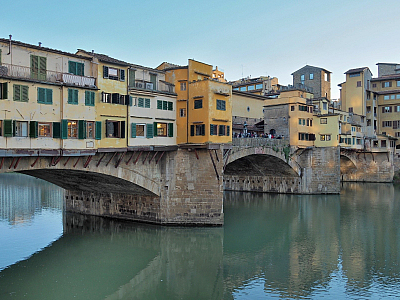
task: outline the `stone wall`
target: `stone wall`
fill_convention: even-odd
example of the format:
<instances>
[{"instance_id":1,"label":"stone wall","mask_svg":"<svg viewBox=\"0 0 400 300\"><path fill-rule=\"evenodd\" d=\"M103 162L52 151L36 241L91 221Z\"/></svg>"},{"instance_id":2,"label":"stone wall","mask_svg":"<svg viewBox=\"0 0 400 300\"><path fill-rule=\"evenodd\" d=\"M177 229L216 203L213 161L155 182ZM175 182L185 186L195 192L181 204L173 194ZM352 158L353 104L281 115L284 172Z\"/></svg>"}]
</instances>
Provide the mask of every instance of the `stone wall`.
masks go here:
<instances>
[{"instance_id":1,"label":"stone wall","mask_svg":"<svg viewBox=\"0 0 400 300\"><path fill-rule=\"evenodd\" d=\"M269 106L264 107L264 118L265 122L264 127L264 131L267 135L271 130L275 130L275 136L282 135L285 137L289 137L289 109L288 104L283 104L285 105Z\"/></svg>"}]
</instances>

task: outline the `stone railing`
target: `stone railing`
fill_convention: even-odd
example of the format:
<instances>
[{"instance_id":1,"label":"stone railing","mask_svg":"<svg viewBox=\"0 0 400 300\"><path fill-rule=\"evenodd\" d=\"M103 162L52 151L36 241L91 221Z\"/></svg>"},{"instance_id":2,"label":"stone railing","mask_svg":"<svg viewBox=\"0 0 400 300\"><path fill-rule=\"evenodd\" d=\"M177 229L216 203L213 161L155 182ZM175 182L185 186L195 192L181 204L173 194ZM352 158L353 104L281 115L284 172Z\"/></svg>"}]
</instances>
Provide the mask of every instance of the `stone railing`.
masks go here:
<instances>
[{"instance_id":1,"label":"stone railing","mask_svg":"<svg viewBox=\"0 0 400 300\"><path fill-rule=\"evenodd\" d=\"M279 139L259 138L233 138L232 140L232 144L233 146L242 147L251 147L270 146L286 146L290 143L288 139Z\"/></svg>"}]
</instances>

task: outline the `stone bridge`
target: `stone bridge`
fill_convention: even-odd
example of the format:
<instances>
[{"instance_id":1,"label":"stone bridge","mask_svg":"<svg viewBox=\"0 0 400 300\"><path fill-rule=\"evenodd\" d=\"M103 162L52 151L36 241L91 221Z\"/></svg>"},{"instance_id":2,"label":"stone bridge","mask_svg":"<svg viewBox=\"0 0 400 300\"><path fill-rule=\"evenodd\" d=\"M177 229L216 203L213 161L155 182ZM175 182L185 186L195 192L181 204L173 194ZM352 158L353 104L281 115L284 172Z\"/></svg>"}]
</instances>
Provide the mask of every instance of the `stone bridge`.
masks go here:
<instances>
[{"instance_id":1,"label":"stone bridge","mask_svg":"<svg viewBox=\"0 0 400 300\"><path fill-rule=\"evenodd\" d=\"M289 146L288 141L284 140L259 138L260 139L242 139L238 138L233 140L233 146L226 161L224 173L224 190L287 193L312 194L327 194L340 192L340 172L339 147L317 148L299 148Z\"/></svg>"}]
</instances>

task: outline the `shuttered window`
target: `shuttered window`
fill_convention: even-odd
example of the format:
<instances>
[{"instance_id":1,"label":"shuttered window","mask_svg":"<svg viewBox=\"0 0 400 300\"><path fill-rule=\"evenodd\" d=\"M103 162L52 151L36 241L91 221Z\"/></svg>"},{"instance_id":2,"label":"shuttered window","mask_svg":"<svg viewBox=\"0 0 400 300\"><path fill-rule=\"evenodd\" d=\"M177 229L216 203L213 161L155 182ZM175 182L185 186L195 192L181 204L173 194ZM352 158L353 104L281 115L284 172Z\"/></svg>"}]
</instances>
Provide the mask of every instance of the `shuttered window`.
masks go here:
<instances>
[{"instance_id":1,"label":"shuttered window","mask_svg":"<svg viewBox=\"0 0 400 300\"><path fill-rule=\"evenodd\" d=\"M18 85L14 84L13 87L14 91L14 95L13 100L16 101L27 102L29 101L28 97L29 93L29 87L24 85Z\"/></svg>"},{"instance_id":2,"label":"shuttered window","mask_svg":"<svg viewBox=\"0 0 400 300\"><path fill-rule=\"evenodd\" d=\"M71 104L77 105L78 103L78 97L79 93L77 89L68 89L68 103Z\"/></svg>"},{"instance_id":3,"label":"shuttered window","mask_svg":"<svg viewBox=\"0 0 400 300\"><path fill-rule=\"evenodd\" d=\"M194 109L198 109L202 108L202 99L198 100L195 100L194 103Z\"/></svg>"},{"instance_id":4,"label":"shuttered window","mask_svg":"<svg viewBox=\"0 0 400 300\"><path fill-rule=\"evenodd\" d=\"M107 66L103 66L103 78L109 78L109 70Z\"/></svg>"},{"instance_id":5,"label":"shuttered window","mask_svg":"<svg viewBox=\"0 0 400 300\"><path fill-rule=\"evenodd\" d=\"M150 108L150 99L146 98L145 101L145 108Z\"/></svg>"},{"instance_id":6,"label":"shuttered window","mask_svg":"<svg viewBox=\"0 0 400 300\"><path fill-rule=\"evenodd\" d=\"M86 121L84 120L78 120L78 139L86 139Z\"/></svg>"},{"instance_id":7,"label":"shuttered window","mask_svg":"<svg viewBox=\"0 0 400 300\"><path fill-rule=\"evenodd\" d=\"M96 121L95 132L95 139L97 140L101 140L102 135L101 131L102 127L101 125L101 121Z\"/></svg>"},{"instance_id":8,"label":"shuttered window","mask_svg":"<svg viewBox=\"0 0 400 300\"><path fill-rule=\"evenodd\" d=\"M120 73L119 71L120 75L120 81L125 81L125 70L124 69L120 69Z\"/></svg>"},{"instance_id":9,"label":"shuttered window","mask_svg":"<svg viewBox=\"0 0 400 300\"><path fill-rule=\"evenodd\" d=\"M33 79L42 80L46 80L47 60L47 59L48 58L34 55L31 55L31 78Z\"/></svg>"},{"instance_id":10,"label":"shuttered window","mask_svg":"<svg viewBox=\"0 0 400 300\"><path fill-rule=\"evenodd\" d=\"M210 124L210 135L217 135L218 133L218 125Z\"/></svg>"},{"instance_id":11,"label":"shuttered window","mask_svg":"<svg viewBox=\"0 0 400 300\"><path fill-rule=\"evenodd\" d=\"M225 125L219 125L219 136L224 136L225 134Z\"/></svg>"},{"instance_id":12,"label":"shuttered window","mask_svg":"<svg viewBox=\"0 0 400 300\"><path fill-rule=\"evenodd\" d=\"M153 138L154 130L154 125L150 123L151 124L146 124L146 137L149 138Z\"/></svg>"},{"instance_id":13,"label":"shuttered window","mask_svg":"<svg viewBox=\"0 0 400 300\"><path fill-rule=\"evenodd\" d=\"M61 139L67 139L68 137L68 120L64 119L62 120L61 121Z\"/></svg>"},{"instance_id":14,"label":"shuttered window","mask_svg":"<svg viewBox=\"0 0 400 300\"><path fill-rule=\"evenodd\" d=\"M40 88L37 89L38 93L37 100L38 103L47 104L52 104L52 96L53 92L52 89Z\"/></svg>"},{"instance_id":15,"label":"shuttered window","mask_svg":"<svg viewBox=\"0 0 400 300\"><path fill-rule=\"evenodd\" d=\"M174 124L172 123L168 123L168 137L173 137L173 132Z\"/></svg>"},{"instance_id":16,"label":"shuttered window","mask_svg":"<svg viewBox=\"0 0 400 300\"><path fill-rule=\"evenodd\" d=\"M85 105L88 106L95 106L95 92L91 91L85 91Z\"/></svg>"},{"instance_id":17,"label":"shuttered window","mask_svg":"<svg viewBox=\"0 0 400 300\"><path fill-rule=\"evenodd\" d=\"M168 106L168 105L167 101L163 101L163 110L167 110Z\"/></svg>"},{"instance_id":18,"label":"shuttered window","mask_svg":"<svg viewBox=\"0 0 400 300\"><path fill-rule=\"evenodd\" d=\"M13 136L13 124L12 120L4 120L4 137L9 137Z\"/></svg>"},{"instance_id":19,"label":"shuttered window","mask_svg":"<svg viewBox=\"0 0 400 300\"><path fill-rule=\"evenodd\" d=\"M144 107L144 98L138 98L138 107Z\"/></svg>"},{"instance_id":20,"label":"shuttered window","mask_svg":"<svg viewBox=\"0 0 400 300\"><path fill-rule=\"evenodd\" d=\"M131 123L131 138L136 138L136 123Z\"/></svg>"},{"instance_id":21,"label":"shuttered window","mask_svg":"<svg viewBox=\"0 0 400 300\"><path fill-rule=\"evenodd\" d=\"M163 108L163 101L159 100L157 100L157 109L158 109L162 110Z\"/></svg>"},{"instance_id":22,"label":"shuttered window","mask_svg":"<svg viewBox=\"0 0 400 300\"><path fill-rule=\"evenodd\" d=\"M173 102L168 102L168 110L171 111L173 110Z\"/></svg>"},{"instance_id":23,"label":"shuttered window","mask_svg":"<svg viewBox=\"0 0 400 300\"><path fill-rule=\"evenodd\" d=\"M8 99L8 83L6 82L4 83L0 83L0 99Z\"/></svg>"},{"instance_id":24,"label":"shuttered window","mask_svg":"<svg viewBox=\"0 0 400 300\"><path fill-rule=\"evenodd\" d=\"M221 110L225 111L226 109L226 101L224 100L218 100L217 98L216 102L217 100L216 104L216 108L217 110Z\"/></svg>"},{"instance_id":25,"label":"shuttered window","mask_svg":"<svg viewBox=\"0 0 400 300\"><path fill-rule=\"evenodd\" d=\"M80 76L84 76L84 64L82 63L77 62L73 61L69 61L68 64L68 72L72 74Z\"/></svg>"},{"instance_id":26,"label":"shuttered window","mask_svg":"<svg viewBox=\"0 0 400 300\"><path fill-rule=\"evenodd\" d=\"M61 123L59 122L53 122L53 138L61 138Z\"/></svg>"},{"instance_id":27,"label":"shuttered window","mask_svg":"<svg viewBox=\"0 0 400 300\"><path fill-rule=\"evenodd\" d=\"M230 127L228 124L227 129L226 135L229 136L230 134Z\"/></svg>"},{"instance_id":28,"label":"shuttered window","mask_svg":"<svg viewBox=\"0 0 400 300\"><path fill-rule=\"evenodd\" d=\"M29 128L29 136L32 138L37 138L38 136L38 122L36 121L30 121Z\"/></svg>"},{"instance_id":29,"label":"shuttered window","mask_svg":"<svg viewBox=\"0 0 400 300\"><path fill-rule=\"evenodd\" d=\"M158 76L154 74L150 74L150 80L153 85L152 84L152 89L155 90L156 90L157 77Z\"/></svg>"}]
</instances>

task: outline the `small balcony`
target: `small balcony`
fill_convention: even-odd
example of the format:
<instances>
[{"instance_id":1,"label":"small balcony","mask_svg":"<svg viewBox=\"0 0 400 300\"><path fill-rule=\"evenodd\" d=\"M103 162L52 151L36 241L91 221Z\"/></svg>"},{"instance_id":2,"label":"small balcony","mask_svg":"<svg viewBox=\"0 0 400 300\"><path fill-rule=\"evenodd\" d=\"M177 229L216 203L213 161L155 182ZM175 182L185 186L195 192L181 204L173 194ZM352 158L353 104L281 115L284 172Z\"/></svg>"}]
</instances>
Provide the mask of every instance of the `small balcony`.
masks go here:
<instances>
[{"instance_id":1,"label":"small balcony","mask_svg":"<svg viewBox=\"0 0 400 300\"><path fill-rule=\"evenodd\" d=\"M95 82L95 78L92 77L80 76L68 73L64 73L53 71L48 70L44 71L39 69L34 70L29 67L19 66L18 65L2 64L0 67L0 76L6 76L15 78L28 79L39 81L49 82L56 83L62 83L70 85L74 85L82 87L96 87Z\"/></svg>"},{"instance_id":2,"label":"small balcony","mask_svg":"<svg viewBox=\"0 0 400 300\"><path fill-rule=\"evenodd\" d=\"M136 89L146 91L150 91L168 93L172 94L175 93L175 86L172 84L162 80L160 80L154 84L155 83L151 82L141 79L137 79L133 82L129 84L128 88L130 89L128 90Z\"/></svg>"}]
</instances>

